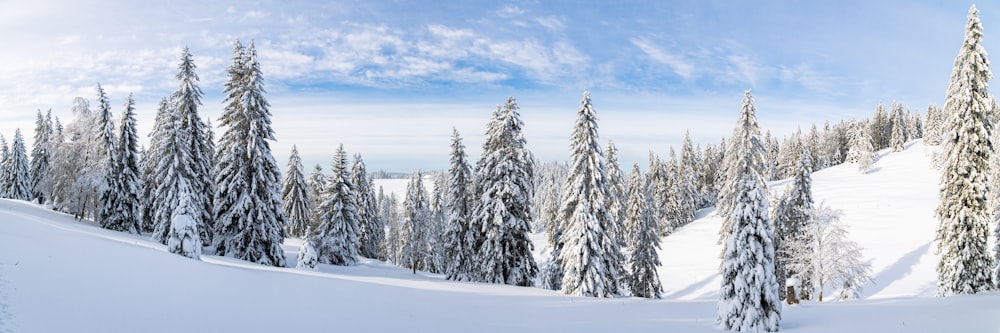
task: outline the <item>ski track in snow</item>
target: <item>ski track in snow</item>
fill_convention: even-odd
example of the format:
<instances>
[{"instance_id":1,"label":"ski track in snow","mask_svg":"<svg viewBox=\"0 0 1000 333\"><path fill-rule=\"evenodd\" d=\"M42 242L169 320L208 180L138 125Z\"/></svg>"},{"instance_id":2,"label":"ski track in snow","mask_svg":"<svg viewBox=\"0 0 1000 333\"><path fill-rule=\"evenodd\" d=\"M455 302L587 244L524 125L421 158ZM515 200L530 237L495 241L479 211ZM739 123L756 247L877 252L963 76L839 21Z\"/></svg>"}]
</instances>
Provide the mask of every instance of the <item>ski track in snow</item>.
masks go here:
<instances>
[{"instance_id":1,"label":"ski track in snow","mask_svg":"<svg viewBox=\"0 0 1000 333\"><path fill-rule=\"evenodd\" d=\"M100 229L96 225L28 203L0 199L0 332L213 331L310 331L335 329L350 332L440 331L445 332L550 332L665 331L688 332L716 332L715 317L720 278L717 273L721 248L716 242L720 220L711 208L699 212L697 220L663 239L660 254L664 301L630 298L600 299L570 296L537 288L446 281L441 275L406 270L376 260L361 259L358 265L347 267L320 265L316 271L263 266L226 257L204 255L200 261L174 255L145 235L132 235ZM809 303L783 307L782 332L900 331L913 332L1000 332L1000 293L934 299L935 270L933 210L937 201L937 173L929 167L929 155L923 145L912 143L901 153L881 152L874 172L860 175L852 163L815 172L813 187L815 200L844 211L843 221L850 226L850 237L864 247L864 255L871 260L875 282L865 286L862 301ZM531 234L539 264L548 259L544 233ZM292 266L302 240L288 238L283 246ZM771 192L782 191L783 181L771 183Z\"/></svg>"}]
</instances>

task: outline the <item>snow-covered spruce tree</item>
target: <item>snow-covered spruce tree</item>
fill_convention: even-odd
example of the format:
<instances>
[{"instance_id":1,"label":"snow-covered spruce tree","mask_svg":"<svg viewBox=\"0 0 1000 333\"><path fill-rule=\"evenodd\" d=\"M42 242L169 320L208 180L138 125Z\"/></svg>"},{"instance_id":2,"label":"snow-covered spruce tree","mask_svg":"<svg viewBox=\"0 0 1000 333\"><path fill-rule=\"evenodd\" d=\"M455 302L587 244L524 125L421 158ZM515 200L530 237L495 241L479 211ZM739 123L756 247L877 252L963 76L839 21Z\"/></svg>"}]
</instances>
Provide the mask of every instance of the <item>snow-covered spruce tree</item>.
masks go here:
<instances>
[{"instance_id":1,"label":"snow-covered spruce tree","mask_svg":"<svg viewBox=\"0 0 1000 333\"><path fill-rule=\"evenodd\" d=\"M170 231L167 238L167 248L169 252L195 259L200 259L202 246L198 229L199 224L197 218L199 208L196 203L192 202L188 187L183 185L179 193L179 198L177 207L172 210L170 225Z\"/></svg>"},{"instance_id":2,"label":"snow-covered spruce tree","mask_svg":"<svg viewBox=\"0 0 1000 333\"><path fill-rule=\"evenodd\" d=\"M778 205L784 206L775 210L777 215L773 216L776 236L776 269L779 286L784 286L785 278L796 278L802 281L801 299L811 299L813 292L811 278L813 274L808 266L802 266L803 270L788 267L790 257L795 255L788 246L794 242L805 244L813 244L812 236L808 231L812 223L810 215L814 206L811 188L812 180L811 157L807 150L802 150L799 164L791 186ZM801 250L810 251L806 248Z\"/></svg>"},{"instance_id":3,"label":"snow-covered spruce tree","mask_svg":"<svg viewBox=\"0 0 1000 333\"><path fill-rule=\"evenodd\" d=\"M403 202L403 210L397 239L399 252L397 263L404 267L412 269L414 274L419 270L423 270L430 265L427 259L429 255L427 237L427 228L430 212L429 204L426 191L423 184L421 172L413 174L407 186L406 195Z\"/></svg>"},{"instance_id":4,"label":"snow-covered spruce tree","mask_svg":"<svg viewBox=\"0 0 1000 333\"><path fill-rule=\"evenodd\" d=\"M803 233L808 237L798 237L785 242L788 255L787 267L792 271L808 272L808 279L802 282L802 289L814 289L817 295L817 300L822 301L825 287L837 288L836 300L858 299L864 283L871 281L870 263L862 260L863 255L859 246L848 238L847 226L840 221L841 212L821 204L809 211L811 221Z\"/></svg>"},{"instance_id":5,"label":"snow-covered spruce tree","mask_svg":"<svg viewBox=\"0 0 1000 333\"><path fill-rule=\"evenodd\" d=\"M384 226L378 216L378 210L375 192L373 188L372 181L367 172L365 164L360 154L355 154L351 171L351 177L350 181L355 187L355 192L357 200L359 223L359 242L358 253L362 256L368 258L377 258L380 246L384 242L385 234Z\"/></svg>"},{"instance_id":6,"label":"snow-covered spruce tree","mask_svg":"<svg viewBox=\"0 0 1000 333\"><path fill-rule=\"evenodd\" d=\"M448 201L445 206L448 213L444 237L444 246L445 256L451 261L446 270L447 279L461 281L473 280L476 233L469 224L472 199L470 194L472 177L470 166L467 160L464 145L457 129L453 128L451 150L450 166L448 172Z\"/></svg>"},{"instance_id":7,"label":"snow-covered spruce tree","mask_svg":"<svg viewBox=\"0 0 1000 333\"><path fill-rule=\"evenodd\" d=\"M477 165L475 198L472 215L472 228L481 228L482 239L478 241L476 281L523 286L532 286L539 269L532 256L533 246L529 237L533 218L531 214L531 201L533 194L534 162L522 132L524 124L520 117L515 99L509 96L503 107L498 109L489 123L480 161Z\"/></svg>"},{"instance_id":8,"label":"snow-covered spruce tree","mask_svg":"<svg viewBox=\"0 0 1000 333\"><path fill-rule=\"evenodd\" d=\"M360 219L358 213L357 197L354 191L354 187L350 182L350 178L346 153L341 144L335 154L331 169L332 173L323 194L324 199L322 203L316 207L314 215L319 219L320 225L311 238L315 245L319 263L348 266L357 263L359 239L359 225Z\"/></svg>"},{"instance_id":9,"label":"snow-covered spruce tree","mask_svg":"<svg viewBox=\"0 0 1000 333\"><path fill-rule=\"evenodd\" d=\"M975 5L970 8L964 43L956 59L951 82L948 88L944 110L948 117L944 127L942 149L944 166L942 172L939 204L936 211L940 222L936 237L939 253L937 294L942 297L957 294L972 294L995 289L993 278L994 263L987 247L988 227L990 210L986 203L988 162L993 146L991 135L993 125L989 118L990 108L990 96L988 90L988 80L992 77L986 52L980 43L982 38L982 26Z\"/></svg>"},{"instance_id":10,"label":"snow-covered spruce tree","mask_svg":"<svg viewBox=\"0 0 1000 333\"><path fill-rule=\"evenodd\" d=\"M868 173L871 169L875 162L875 153L871 137L868 130L862 125L860 126L856 126L852 140L852 145L848 157L848 161L857 163L859 172L864 173Z\"/></svg>"},{"instance_id":11,"label":"snow-covered spruce tree","mask_svg":"<svg viewBox=\"0 0 1000 333\"><path fill-rule=\"evenodd\" d=\"M925 145L934 146L941 144L942 129L944 120L943 121L944 116L943 111L934 104L930 104L927 109L926 120L924 123L923 140Z\"/></svg>"},{"instance_id":12,"label":"snow-covered spruce tree","mask_svg":"<svg viewBox=\"0 0 1000 333\"><path fill-rule=\"evenodd\" d=\"M190 177L193 173L191 169L192 164L187 142L190 138L185 131L179 130L179 114L172 111L166 99L162 99L153 131L151 135L150 163L154 163L150 185L154 186L151 193L152 199L148 213L153 225L152 239L164 244L168 243L174 209L178 207L182 191L193 191ZM202 223L200 214L193 214L189 216L197 223Z\"/></svg>"},{"instance_id":13,"label":"snow-covered spruce tree","mask_svg":"<svg viewBox=\"0 0 1000 333\"><path fill-rule=\"evenodd\" d=\"M34 141L31 153L31 165L30 165L32 200L40 204L50 203L51 197L51 157L53 144L50 142L53 135L53 129L51 108L44 117L39 109L36 119L36 126L34 134Z\"/></svg>"},{"instance_id":14,"label":"snow-covered spruce tree","mask_svg":"<svg viewBox=\"0 0 1000 333\"><path fill-rule=\"evenodd\" d=\"M892 115L890 143L891 148L896 152L902 151L907 140L906 121L903 114L902 105L894 103L893 108Z\"/></svg>"},{"instance_id":15,"label":"snow-covered spruce tree","mask_svg":"<svg viewBox=\"0 0 1000 333\"><path fill-rule=\"evenodd\" d=\"M113 155L113 159L106 178L108 186L101 196L102 211L99 215L104 218L99 222L102 228L136 234L141 232L139 190L140 192L138 157L138 135L136 131L136 125L133 96L130 94L126 101L119 132L118 142L115 146L117 150Z\"/></svg>"},{"instance_id":16,"label":"snow-covered spruce tree","mask_svg":"<svg viewBox=\"0 0 1000 333\"><path fill-rule=\"evenodd\" d=\"M7 179L6 183L8 187L5 190L7 198L27 201L31 199L31 176L29 170L29 162L22 136L19 129L17 129L11 147L11 151L4 171L4 175Z\"/></svg>"},{"instance_id":17,"label":"snow-covered spruce tree","mask_svg":"<svg viewBox=\"0 0 1000 333\"><path fill-rule=\"evenodd\" d=\"M619 243L612 235L613 221L607 205L611 194L602 161L603 153L599 144L597 117L588 92L585 91L581 103L571 142L571 158L570 173L566 183L566 194L560 209L560 223L565 226L560 242L560 251L563 270L562 291L566 294L597 297L612 297L620 293L619 286L621 268L623 261Z\"/></svg>"},{"instance_id":18,"label":"snow-covered spruce tree","mask_svg":"<svg viewBox=\"0 0 1000 333\"><path fill-rule=\"evenodd\" d=\"M442 236L444 234L446 214L444 204L447 178L444 173L437 172L430 175L433 186L429 199L429 213L426 234L426 238L428 250L428 261L429 265L425 268L429 272L438 274L444 273L448 264L448 258L444 257L444 249Z\"/></svg>"},{"instance_id":19,"label":"snow-covered spruce tree","mask_svg":"<svg viewBox=\"0 0 1000 333\"><path fill-rule=\"evenodd\" d=\"M728 145L726 145L722 170L725 174L721 177L723 182L719 192L719 197L716 211L722 219L722 225L719 231L718 244L725 245L730 233L733 229L731 217L738 193L734 193L741 184L740 173L746 171L739 168L742 163L746 163L751 170L764 170L766 165L763 155L759 152L751 154L745 150L752 148L747 138L759 138L761 133L754 114L755 110L750 100L750 92L746 91L741 112ZM751 159L746 161L742 160L748 157ZM761 144L758 139L757 144Z\"/></svg>"},{"instance_id":20,"label":"snow-covered spruce tree","mask_svg":"<svg viewBox=\"0 0 1000 333\"><path fill-rule=\"evenodd\" d=\"M762 149L756 125L751 94L746 91L740 118L736 125L744 129L735 132L743 136L734 136L730 145L739 156L730 167L732 178L730 178L731 193L734 197L729 215L731 230L727 233L720 274L722 278L717 320L718 325L725 330L738 331L778 331L780 326L781 306L777 291L778 287L774 272L775 252L773 245L773 237L768 216L768 206L766 184L761 174L760 154Z\"/></svg>"},{"instance_id":21,"label":"snow-covered spruce tree","mask_svg":"<svg viewBox=\"0 0 1000 333\"><path fill-rule=\"evenodd\" d=\"M625 178L617 157L617 148L612 141L609 140L604 163L604 169L606 173L609 192L608 210L612 218L609 230L612 236L620 245L624 244L624 224L627 196L627 186Z\"/></svg>"},{"instance_id":22,"label":"snow-covered spruce tree","mask_svg":"<svg viewBox=\"0 0 1000 333\"><path fill-rule=\"evenodd\" d=\"M307 182L307 196L310 201L310 207L313 209L323 202L323 198L322 193L326 186L326 181L327 177L323 174L322 167L318 164L316 164ZM310 224L314 230L320 223L314 218L316 217L311 215Z\"/></svg>"},{"instance_id":23,"label":"snow-covered spruce tree","mask_svg":"<svg viewBox=\"0 0 1000 333\"><path fill-rule=\"evenodd\" d=\"M214 200L214 232L213 245L217 254L267 265L285 266L284 252L281 246L285 233L283 228L285 221L280 195L280 171L270 149L269 142L274 140L274 132L271 126L269 104L264 97L263 78L253 42L245 49L237 41L234 46L234 63L227 68L228 79L224 91L226 106L220 119L220 124L225 130L219 140L216 155L218 159L215 175L216 190Z\"/></svg>"},{"instance_id":24,"label":"snow-covered spruce tree","mask_svg":"<svg viewBox=\"0 0 1000 333\"><path fill-rule=\"evenodd\" d=\"M310 239L305 239L299 251L296 268L314 270L318 263L318 259L315 247Z\"/></svg>"},{"instance_id":25,"label":"snow-covered spruce tree","mask_svg":"<svg viewBox=\"0 0 1000 333\"><path fill-rule=\"evenodd\" d=\"M668 235L674 232L678 228L684 225L685 218L680 197L683 190L680 184L678 159L673 146L668 149L668 158L660 165L662 176L659 183L660 188L656 191L662 191L657 200L662 209L660 211L661 215L660 220L661 235Z\"/></svg>"},{"instance_id":26,"label":"snow-covered spruce tree","mask_svg":"<svg viewBox=\"0 0 1000 333\"><path fill-rule=\"evenodd\" d=\"M891 133L891 127L889 114L884 104L880 102L876 108L869 124L870 125L869 132L872 138L873 147L877 151L888 147Z\"/></svg>"},{"instance_id":27,"label":"snow-covered spruce tree","mask_svg":"<svg viewBox=\"0 0 1000 333\"><path fill-rule=\"evenodd\" d=\"M638 165L634 163L628 187L628 195L625 221L626 229L626 248L628 252L628 263L629 271L627 279L627 286L632 296L648 298L659 298L662 288L657 268L661 265L657 251L660 247L660 240L658 232L658 227L648 208L647 192L648 188L640 173Z\"/></svg>"},{"instance_id":28,"label":"snow-covered spruce tree","mask_svg":"<svg viewBox=\"0 0 1000 333\"><path fill-rule=\"evenodd\" d=\"M701 166L698 158L690 138L690 130L686 132L677 166L676 179L676 197L679 215L678 222L674 227L680 227L688 224L694 220L697 209L697 183L696 172Z\"/></svg>"},{"instance_id":29,"label":"snow-covered spruce tree","mask_svg":"<svg viewBox=\"0 0 1000 333\"><path fill-rule=\"evenodd\" d=\"M200 223L198 227L202 241L206 245L210 245L212 241L212 229L209 224L212 218L214 186L212 170L214 149L210 138L211 132L210 127L203 121L198 112L203 94L198 84L199 78L196 72L197 67L194 62L188 48L184 47L175 77L179 82L179 86L171 97L173 103L172 108L177 114L177 130L184 132L186 146L180 149L186 149L191 163L186 169L191 173L187 175L191 188L190 199L196 209L193 213L201 216L194 220Z\"/></svg>"},{"instance_id":30,"label":"snow-covered spruce tree","mask_svg":"<svg viewBox=\"0 0 1000 333\"><path fill-rule=\"evenodd\" d=\"M153 129L148 135L150 143L149 149L144 152L140 163L141 191L140 201L141 199L140 219L142 226L142 232L152 233L154 239L162 242L166 229L160 229L161 237L157 239L155 231L158 225L163 222L162 215L158 214L158 206L164 202L157 195L163 182L159 177L163 176L160 167L161 160L166 157L160 153L160 149L175 149L172 142L176 118L172 115L167 98L161 98L154 122ZM169 227L164 222L163 226Z\"/></svg>"},{"instance_id":31,"label":"snow-covered spruce tree","mask_svg":"<svg viewBox=\"0 0 1000 333\"><path fill-rule=\"evenodd\" d=\"M311 206L307 194L307 187L306 180L303 174L303 168L297 147L293 145L286 172L282 184L282 194L283 210L287 219L287 231L290 236L304 238L308 236L305 231L311 227Z\"/></svg>"}]
</instances>

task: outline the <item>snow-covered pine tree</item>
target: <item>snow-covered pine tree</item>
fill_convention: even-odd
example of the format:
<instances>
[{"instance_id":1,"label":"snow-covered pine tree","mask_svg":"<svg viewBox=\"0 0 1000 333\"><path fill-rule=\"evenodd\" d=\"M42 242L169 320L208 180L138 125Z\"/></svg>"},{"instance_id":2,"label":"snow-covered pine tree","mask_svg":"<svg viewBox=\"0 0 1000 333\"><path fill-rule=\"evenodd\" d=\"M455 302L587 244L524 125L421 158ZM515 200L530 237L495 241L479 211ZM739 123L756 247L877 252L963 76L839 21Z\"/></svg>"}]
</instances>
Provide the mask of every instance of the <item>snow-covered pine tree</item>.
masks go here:
<instances>
[{"instance_id":1,"label":"snow-covered pine tree","mask_svg":"<svg viewBox=\"0 0 1000 333\"><path fill-rule=\"evenodd\" d=\"M560 240L560 251L563 270L562 291L566 294L597 297L612 297L620 293L619 288L620 275L623 262L619 243L612 235L613 221L607 206L611 194L602 161L603 153L598 142L597 123L597 115L591 103L589 92L585 91L581 103L571 142L571 158L570 173L566 183L566 194L560 209L560 223L565 227Z\"/></svg>"},{"instance_id":2,"label":"snow-covered pine tree","mask_svg":"<svg viewBox=\"0 0 1000 333\"><path fill-rule=\"evenodd\" d=\"M154 122L153 129L148 135L151 147L143 154L141 163L141 207L140 212L142 228L142 232L152 233L155 240L161 241L166 235L164 229L160 229L161 237L157 238L155 231L158 225L162 223L162 227L167 227L158 209L165 199L156 197L160 192L160 186L163 182L160 164L167 157L159 151L163 149L175 149L173 143L175 123L176 119L170 109L167 98L161 98Z\"/></svg>"},{"instance_id":3,"label":"snow-covered pine tree","mask_svg":"<svg viewBox=\"0 0 1000 333\"><path fill-rule=\"evenodd\" d=\"M869 132L873 141L873 146L876 151L889 147L889 144L891 132L891 126L889 114L884 104L880 102L877 106L870 123L869 122L870 128Z\"/></svg>"},{"instance_id":4,"label":"snow-covered pine tree","mask_svg":"<svg viewBox=\"0 0 1000 333\"><path fill-rule=\"evenodd\" d=\"M531 214L531 200L533 196L534 161L522 132L524 124L520 117L516 100L510 96L502 108L498 108L488 126L481 159L477 164L476 179L476 193L472 215L472 228L481 228L482 239L477 241L477 281L525 286L531 286L539 270L532 256L533 246L529 237L533 218Z\"/></svg>"},{"instance_id":5,"label":"snow-covered pine tree","mask_svg":"<svg viewBox=\"0 0 1000 333\"><path fill-rule=\"evenodd\" d=\"M942 297L957 294L972 294L996 289L993 280L994 263L987 247L989 216L990 210L986 203L988 162L993 146L991 135L993 124L990 120L990 96L988 90L988 81L991 77L987 55L981 44L982 27L977 8L973 5L969 12L964 43L955 61L952 77L946 96L944 111L948 116L944 129L942 148L944 166L942 172L939 204L936 211L940 222L936 237L939 253L937 294Z\"/></svg>"},{"instance_id":6,"label":"snow-covered pine tree","mask_svg":"<svg viewBox=\"0 0 1000 333\"><path fill-rule=\"evenodd\" d=\"M115 146L117 151L112 155L113 159L106 178L108 186L101 196L102 211L99 215L104 218L99 222L102 228L136 234L141 233L139 189L139 168L137 159L138 139L134 109L134 101L131 93L126 101L119 132L118 142Z\"/></svg>"},{"instance_id":7,"label":"snow-covered pine tree","mask_svg":"<svg viewBox=\"0 0 1000 333\"><path fill-rule=\"evenodd\" d=\"M862 124L855 127L852 139L852 145L849 151L847 161L857 163L858 165L859 172L866 173L870 171L875 161L875 153L871 137L867 128Z\"/></svg>"},{"instance_id":8,"label":"snow-covered pine tree","mask_svg":"<svg viewBox=\"0 0 1000 333\"><path fill-rule=\"evenodd\" d=\"M377 258L382 243L384 242L385 234L384 226L378 216L378 208L375 193L373 188L372 181L367 172L365 164L360 154L355 154L351 171L351 182L355 187L355 192L357 200L359 223L359 243L358 252L361 256L369 258Z\"/></svg>"},{"instance_id":9,"label":"snow-covered pine tree","mask_svg":"<svg viewBox=\"0 0 1000 333\"><path fill-rule=\"evenodd\" d=\"M754 170L764 170L766 164L761 152L751 154L745 150L754 147L748 142L744 142L749 138L759 138L761 133L754 114L756 109L751 103L749 90L745 94L739 120L725 149L722 180L716 212L722 217L722 225L719 231L718 244L725 245L730 233L733 229L731 217L738 193L734 193L741 184L740 173L745 171L739 168L744 163L748 164L747 168ZM750 158L745 162L743 158ZM756 144L761 144L758 139Z\"/></svg>"},{"instance_id":10,"label":"snow-covered pine tree","mask_svg":"<svg viewBox=\"0 0 1000 333\"><path fill-rule=\"evenodd\" d=\"M813 273L807 266L802 266L803 270L793 269L788 266L790 257L796 255L788 246L796 241L802 244L813 244L812 236L808 231L812 224L810 212L814 209L814 202L811 189L812 181L811 176L812 172L810 159L810 155L807 150L802 150L799 164L791 186L783 199L783 208L776 211L779 215L774 216L774 221L777 245L775 248L777 257L776 270L782 272L778 276L779 286L783 286L786 278L796 278L802 281L801 299L811 299L813 294L811 277ZM811 249L805 248L800 250L808 251Z\"/></svg>"},{"instance_id":11,"label":"snow-covered pine tree","mask_svg":"<svg viewBox=\"0 0 1000 333\"><path fill-rule=\"evenodd\" d=\"M39 109L37 116L33 147L32 145L30 170L31 178L32 200L40 204L50 203L51 197L52 186L51 175L51 162L53 127L51 109L49 109L44 117Z\"/></svg>"},{"instance_id":12,"label":"snow-covered pine tree","mask_svg":"<svg viewBox=\"0 0 1000 333\"><path fill-rule=\"evenodd\" d=\"M859 246L848 238L847 226L840 221L841 211L830 208L822 204L809 211L811 222L803 232L808 237L797 237L784 244L789 254L787 265L790 271L808 272L808 279L802 282L802 288L815 290L818 301L822 302L825 287L837 288L836 300L857 299L864 283L871 281L871 271L869 262L862 261L863 255Z\"/></svg>"},{"instance_id":13,"label":"snow-covered pine tree","mask_svg":"<svg viewBox=\"0 0 1000 333\"><path fill-rule=\"evenodd\" d=\"M688 224L694 221L697 208L697 181L696 174L697 170L701 168L701 162L698 158L690 138L690 132L688 129L686 132L677 166L676 179L676 199L678 204L679 212L678 222L675 227L680 227Z\"/></svg>"},{"instance_id":14,"label":"snow-covered pine tree","mask_svg":"<svg viewBox=\"0 0 1000 333\"><path fill-rule=\"evenodd\" d=\"M604 167L606 174L609 193L607 208L612 218L609 231L612 236L620 245L624 244L624 224L627 196L627 186L625 178L617 157L617 148L611 140L609 140L604 163Z\"/></svg>"},{"instance_id":15,"label":"snow-covered pine tree","mask_svg":"<svg viewBox=\"0 0 1000 333\"><path fill-rule=\"evenodd\" d=\"M399 252L397 262L404 267L412 269L415 275L417 270L424 270L428 265L427 259L428 255L427 226L430 212L427 194L422 181L423 175L418 172L413 174L407 186L406 195L403 202L403 210L397 238Z\"/></svg>"},{"instance_id":16,"label":"snow-covered pine tree","mask_svg":"<svg viewBox=\"0 0 1000 333\"><path fill-rule=\"evenodd\" d=\"M477 237L476 230L472 230L469 220L472 205L471 190L471 171L465 151L465 147L457 129L453 128L451 147L450 166L448 172L448 200L446 206L448 214L444 236L444 246L445 256L451 261L446 270L447 280L468 281L473 279L474 268L475 244Z\"/></svg>"},{"instance_id":17,"label":"snow-covered pine tree","mask_svg":"<svg viewBox=\"0 0 1000 333\"><path fill-rule=\"evenodd\" d=\"M341 143L336 152L331 166L332 174L323 193L324 201L316 207L314 215L319 219L320 225L311 238L315 245L319 263L348 266L357 263L359 239L359 221L357 197L354 191L354 187L350 182L350 178L346 153Z\"/></svg>"},{"instance_id":18,"label":"snow-covered pine tree","mask_svg":"<svg viewBox=\"0 0 1000 333\"><path fill-rule=\"evenodd\" d=\"M322 194L326 186L327 178L324 174L320 164L316 164L307 182L307 196L310 201L310 207L313 209L323 202L323 196ZM310 215L311 220L310 223L314 231L320 222L314 216Z\"/></svg>"},{"instance_id":19,"label":"snow-covered pine tree","mask_svg":"<svg viewBox=\"0 0 1000 333\"><path fill-rule=\"evenodd\" d=\"M299 253L297 259L297 263L296 268L303 269L314 270L318 263L318 259L315 247L312 242L308 238L304 240L303 244L300 248Z\"/></svg>"},{"instance_id":20,"label":"snow-covered pine tree","mask_svg":"<svg viewBox=\"0 0 1000 333\"><path fill-rule=\"evenodd\" d=\"M285 266L284 252L281 246L285 233L283 228L285 221L280 195L280 171L271 152L269 141L275 140L270 117L269 104L264 97L263 78L253 41L245 48L237 41L234 46L234 62L227 69L228 78L224 90L226 106L220 119L220 125L226 128L219 141L216 154L218 160L215 175L216 188L214 202L213 246L217 254L267 265Z\"/></svg>"},{"instance_id":21,"label":"snow-covered pine tree","mask_svg":"<svg viewBox=\"0 0 1000 333\"><path fill-rule=\"evenodd\" d=\"M927 110L926 120L924 123L924 133L923 137L925 145L932 146L940 145L942 136L943 118L944 118L943 111L934 104L929 104Z\"/></svg>"},{"instance_id":22,"label":"snow-covered pine tree","mask_svg":"<svg viewBox=\"0 0 1000 333\"><path fill-rule=\"evenodd\" d=\"M203 94L198 84L199 78L196 72L197 68L188 49L185 45L181 55L177 73L174 77L181 83L171 97L173 103L172 108L177 114L178 119L177 130L184 132L186 146L180 149L186 149L191 165L185 168L191 173L186 176L189 180L192 191L189 195L195 209L193 213L201 215L195 221L200 223L198 227L202 242L206 245L211 245L213 236L209 221L212 221L213 195L215 191L212 172L214 148L210 138L211 132L210 127L203 121L198 112Z\"/></svg>"},{"instance_id":23,"label":"snow-covered pine tree","mask_svg":"<svg viewBox=\"0 0 1000 333\"><path fill-rule=\"evenodd\" d=\"M17 129L12 143L10 155L4 171L8 188L3 192L6 192L7 198L27 201L31 199L31 176L29 170L29 163L25 145L20 130Z\"/></svg>"},{"instance_id":24,"label":"snow-covered pine tree","mask_svg":"<svg viewBox=\"0 0 1000 333\"><path fill-rule=\"evenodd\" d=\"M153 162L151 183L154 187L151 194L152 200L148 213L153 225L152 238L164 244L168 243L171 227L173 212L178 205L183 191L193 191L190 176L194 173L190 170L193 165L187 143L190 138L187 131L179 130L179 113L172 111L169 101L162 98L153 132L151 134L151 144L149 164ZM196 223L200 223L201 214L189 214ZM196 202L189 197L188 201Z\"/></svg>"},{"instance_id":25,"label":"snow-covered pine tree","mask_svg":"<svg viewBox=\"0 0 1000 333\"><path fill-rule=\"evenodd\" d=\"M625 220L626 230L626 247L628 254L628 263L629 271L627 279L627 286L633 297L659 298L662 287L659 277L658 270L660 264L658 252L660 240L658 232L658 227L650 212L647 205L649 201L647 197L648 187L642 177L637 163L633 165L628 188L627 210Z\"/></svg>"},{"instance_id":26,"label":"snow-covered pine tree","mask_svg":"<svg viewBox=\"0 0 1000 333\"><path fill-rule=\"evenodd\" d=\"M923 130L924 125L921 116L920 112L914 112L909 120L908 132L911 133L910 138L913 139L922 139L924 135Z\"/></svg>"},{"instance_id":27,"label":"snow-covered pine tree","mask_svg":"<svg viewBox=\"0 0 1000 333\"><path fill-rule=\"evenodd\" d=\"M287 231L290 236L304 238L307 236L306 232L312 224L310 215L312 207L307 195L307 187L306 180L303 174L303 167L297 146L293 145L286 172L282 184L282 194L283 210L287 219Z\"/></svg>"},{"instance_id":28,"label":"snow-covered pine tree","mask_svg":"<svg viewBox=\"0 0 1000 333\"><path fill-rule=\"evenodd\" d=\"M903 112L903 105L895 103L893 105L890 139L890 145L894 152L898 152L904 150L904 145L907 140L906 123Z\"/></svg>"},{"instance_id":29,"label":"snow-covered pine tree","mask_svg":"<svg viewBox=\"0 0 1000 333\"><path fill-rule=\"evenodd\" d=\"M734 196L729 216L731 229L727 232L720 274L722 278L718 308L717 322L721 328L733 331L779 331L781 315L781 306L777 291L778 287L774 272L775 256L772 233L768 216L768 206L766 184L761 174L760 154L763 148L756 128L755 111L749 90L743 100L743 105L737 126L744 129L735 131L739 136L734 136L730 142L731 151L738 154L728 170L733 177L729 178L730 193Z\"/></svg>"},{"instance_id":30,"label":"snow-covered pine tree","mask_svg":"<svg viewBox=\"0 0 1000 333\"><path fill-rule=\"evenodd\" d=\"M177 205L172 211L169 231L166 244L169 252L195 259L200 259L202 247L198 229L198 211L200 208L191 200L191 196L187 185L183 185L179 190Z\"/></svg>"}]
</instances>

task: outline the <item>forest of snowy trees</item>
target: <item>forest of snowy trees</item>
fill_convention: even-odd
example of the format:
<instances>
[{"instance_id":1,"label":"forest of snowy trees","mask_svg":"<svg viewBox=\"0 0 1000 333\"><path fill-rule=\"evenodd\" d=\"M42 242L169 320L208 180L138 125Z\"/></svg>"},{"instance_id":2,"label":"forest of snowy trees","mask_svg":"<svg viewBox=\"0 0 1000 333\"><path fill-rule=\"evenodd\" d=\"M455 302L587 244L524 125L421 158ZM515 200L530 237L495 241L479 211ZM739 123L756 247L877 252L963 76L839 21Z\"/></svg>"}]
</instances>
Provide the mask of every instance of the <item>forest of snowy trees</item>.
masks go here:
<instances>
[{"instance_id":1,"label":"forest of snowy trees","mask_svg":"<svg viewBox=\"0 0 1000 333\"><path fill-rule=\"evenodd\" d=\"M783 299L824 300L823 289L835 288L834 299L858 298L862 284L871 280L871 269L834 208L813 201L811 173L845 163L855 163L860 173L870 172L880 150L902 151L912 139L940 148L934 163L942 170L936 242L940 255L938 293L943 296L996 290L1000 275L1000 244L989 250L987 239L1000 233L1000 154L993 153L1000 111L986 87L991 76L976 7L970 9L965 41L956 59L943 108L930 104L923 115L898 102L876 105L871 117L810 126L779 139L757 123L751 91L746 91L732 135L714 143L694 144L688 131L678 151L669 146L665 154L650 151L645 173L634 160L628 174L622 170L613 141L600 138L597 111L589 93L584 91L571 132L570 161L541 163L530 152L516 99L510 97L494 110L487 124L479 161L469 161L460 132L452 131L450 167L443 171L415 172L402 199L375 187L360 153L350 156L342 144L333 155L328 173L318 164L308 173L294 147L283 175L269 145L276 139L255 44L235 43L223 90L225 97L217 140L210 122L199 115L203 95L193 57L186 47L182 52L176 74L177 90L160 101L147 148L140 149L132 95L125 99L120 117L114 118L111 100L98 84L94 104L82 97L73 101L72 120L64 126L52 112L38 112L30 156L19 129L10 144L0 135L0 197L36 202L117 231L150 236L178 254L197 259L205 252L278 267L288 266L281 245L287 236L304 239L297 267L314 269L317 264L354 265L363 257L386 261L411 269L443 274L451 280L543 287L575 296L660 298L659 249L660 240L695 220L697 211L712 208L724 220L719 235L722 281L717 320L724 329L778 331ZM537 245L550 248L543 268L532 253ZM532 244L529 234L546 231L548 244ZM769 181L791 179L784 189L769 189Z\"/></svg>"}]
</instances>

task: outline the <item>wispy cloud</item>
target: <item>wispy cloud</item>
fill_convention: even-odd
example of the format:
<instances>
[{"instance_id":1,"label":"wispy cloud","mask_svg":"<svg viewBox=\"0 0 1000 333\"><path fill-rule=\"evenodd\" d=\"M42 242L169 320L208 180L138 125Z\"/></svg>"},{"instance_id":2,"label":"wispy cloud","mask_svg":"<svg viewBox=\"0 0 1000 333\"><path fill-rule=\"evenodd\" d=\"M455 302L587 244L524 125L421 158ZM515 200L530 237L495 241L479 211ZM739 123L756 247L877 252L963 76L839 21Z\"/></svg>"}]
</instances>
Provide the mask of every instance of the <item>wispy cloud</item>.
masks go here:
<instances>
[{"instance_id":1,"label":"wispy cloud","mask_svg":"<svg viewBox=\"0 0 1000 333\"><path fill-rule=\"evenodd\" d=\"M671 53L659 47L654 45L648 40L641 38L631 38L631 43L637 47L652 60L658 63L666 65L672 69L674 73L686 80L689 80L695 77L695 67L693 63L683 58L682 56Z\"/></svg>"}]
</instances>

